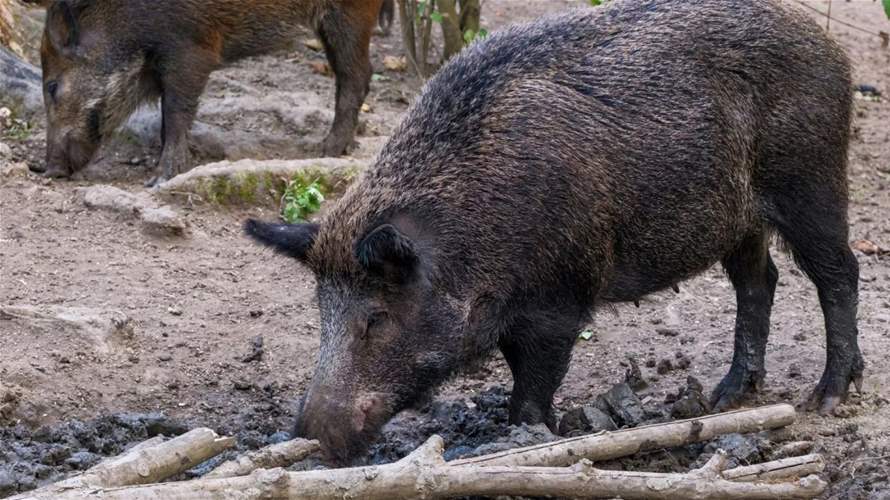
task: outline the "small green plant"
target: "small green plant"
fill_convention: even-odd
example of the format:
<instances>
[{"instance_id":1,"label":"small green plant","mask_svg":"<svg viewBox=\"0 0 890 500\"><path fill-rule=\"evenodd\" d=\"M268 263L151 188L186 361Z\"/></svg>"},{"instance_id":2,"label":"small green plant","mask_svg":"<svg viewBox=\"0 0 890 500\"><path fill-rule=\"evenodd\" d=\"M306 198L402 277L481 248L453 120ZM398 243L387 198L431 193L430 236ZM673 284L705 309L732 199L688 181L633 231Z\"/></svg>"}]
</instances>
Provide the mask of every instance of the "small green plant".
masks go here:
<instances>
[{"instance_id":1,"label":"small green plant","mask_svg":"<svg viewBox=\"0 0 890 500\"><path fill-rule=\"evenodd\" d=\"M480 28L477 32L471 29L467 29L463 34L464 42L465 44L469 44L475 40L478 39L484 38L488 35L488 31L484 28Z\"/></svg>"},{"instance_id":2,"label":"small green plant","mask_svg":"<svg viewBox=\"0 0 890 500\"><path fill-rule=\"evenodd\" d=\"M33 127L27 120L16 117L14 113L8 108L0 108L0 133L7 138L18 141L26 140L33 133Z\"/></svg>"},{"instance_id":3,"label":"small green plant","mask_svg":"<svg viewBox=\"0 0 890 500\"><path fill-rule=\"evenodd\" d=\"M283 196L283 204L281 215L284 220L289 223L294 223L305 220L310 215L318 211L324 199L321 186L317 179L308 184L300 179L293 179L288 183Z\"/></svg>"},{"instance_id":4,"label":"small green plant","mask_svg":"<svg viewBox=\"0 0 890 500\"><path fill-rule=\"evenodd\" d=\"M886 15L887 15L888 19L890 19L890 0L882 0L883 7Z\"/></svg>"}]
</instances>

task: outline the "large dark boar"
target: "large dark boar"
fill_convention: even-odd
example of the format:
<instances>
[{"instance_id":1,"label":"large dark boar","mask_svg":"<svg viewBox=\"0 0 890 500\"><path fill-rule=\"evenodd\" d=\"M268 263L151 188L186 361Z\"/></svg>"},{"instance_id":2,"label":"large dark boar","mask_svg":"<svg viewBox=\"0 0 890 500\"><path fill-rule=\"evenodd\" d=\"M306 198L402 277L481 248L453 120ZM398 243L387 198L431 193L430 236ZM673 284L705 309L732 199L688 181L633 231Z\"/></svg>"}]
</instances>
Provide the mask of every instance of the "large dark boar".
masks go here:
<instances>
[{"instance_id":1,"label":"large dark boar","mask_svg":"<svg viewBox=\"0 0 890 500\"><path fill-rule=\"evenodd\" d=\"M336 78L336 110L333 124L321 147L323 155L341 155L352 142L359 110L366 95L372 71L368 56L369 39L379 13L382 23L391 5L381 12L381 5L392 0L48 0L46 25L41 53L48 126L46 176L62 177L86 165L104 137L114 130L140 103L161 98L163 150L159 162L160 174L152 183L173 176L189 162L188 132L210 72L241 58L267 53L293 42L302 23L317 30Z\"/></svg>"},{"instance_id":2,"label":"large dark boar","mask_svg":"<svg viewBox=\"0 0 890 500\"><path fill-rule=\"evenodd\" d=\"M447 65L429 83L375 163L318 224L287 225L248 221L245 231L255 239L297 259L315 272L322 328L317 371L307 393L296 433L320 439L334 457L344 459L358 453L385 421L471 361L499 347L514 375L509 421L553 424L551 400L565 373L577 333L597 304L633 300L674 285L721 261L738 294L732 367L712 395L717 408L734 407L761 384L777 272L768 251L770 236L777 232L792 250L799 267L816 283L827 330L827 361L822 378L809 400L810 406L829 413L845 398L850 382L860 382L864 366L857 343L857 263L848 246L846 164L851 103L850 69L845 55L812 21L776 1L739 2L732 0L620 1L511 28L471 46Z\"/></svg>"}]
</instances>

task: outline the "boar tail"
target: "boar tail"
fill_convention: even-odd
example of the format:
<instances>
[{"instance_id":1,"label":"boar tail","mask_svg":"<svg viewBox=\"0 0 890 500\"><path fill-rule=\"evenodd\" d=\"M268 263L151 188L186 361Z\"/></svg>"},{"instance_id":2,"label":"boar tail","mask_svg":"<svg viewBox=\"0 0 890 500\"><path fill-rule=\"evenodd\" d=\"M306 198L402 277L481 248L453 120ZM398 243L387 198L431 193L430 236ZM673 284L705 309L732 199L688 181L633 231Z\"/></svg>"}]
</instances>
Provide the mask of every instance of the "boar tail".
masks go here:
<instances>
[{"instance_id":1,"label":"boar tail","mask_svg":"<svg viewBox=\"0 0 890 500\"><path fill-rule=\"evenodd\" d=\"M312 223L289 224L271 223L260 221L253 219L248 219L244 225L244 232L251 238L261 244L272 248L277 252L297 259L305 262L308 251L312 247L320 225Z\"/></svg>"}]
</instances>

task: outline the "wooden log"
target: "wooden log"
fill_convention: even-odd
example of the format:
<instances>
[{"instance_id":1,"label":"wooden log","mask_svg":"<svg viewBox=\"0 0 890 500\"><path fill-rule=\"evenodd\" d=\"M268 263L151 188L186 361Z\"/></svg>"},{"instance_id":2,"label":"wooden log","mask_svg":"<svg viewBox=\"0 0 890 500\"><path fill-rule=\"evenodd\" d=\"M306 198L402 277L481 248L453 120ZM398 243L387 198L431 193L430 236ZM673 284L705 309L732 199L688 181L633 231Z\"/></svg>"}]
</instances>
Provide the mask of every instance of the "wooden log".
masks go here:
<instances>
[{"instance_id":1,"label":"wooden log","mask_svg":"<svg viewBox=\"0 0 890 500\"><path fill-rule=\"evenodd\" d=\"M203 477L208 478L230 477L247 475L257 469L268 469L288 466L319 450L321 446L317 440L294 439L289 441L273 444L221 464Z\"/></svg>"},{"instance_id":2,"label":"wooden log","mask_svg":"<svg viewBox=\"0 0 890 500\"><path fill-rule=\"evenodd\" d=\"M577 497L620 497L626 499L745 499L812 498L823 492L827 484L815 476L784 483L740 482L727 481L721 475L727 462L725 453L719 452L701 469L681 474L669 474L597 470L586 459L572 467L482 466L449 466L442 459L443 441L439 436L433 436L422 446L397 463L378 466L299 472L287 472L282 469L258 470L248 476L208 479L91 491L62 492L57 498L61 500L72 498L100 498L108 500L178 500L238 498L243 499L308 499L319 500L349 498L372 500L398 498L441 498L478 495L491 496L499 495Z\"/></svg>"},{"instance_id":3,"label":"wooden log","mask_svg":"<svg viewBox=\"0 0 890 500\"><path fill-rule=\"evenodd\" d=\"M210 429L198 428L168 441L152 440L144 442L118 457L101 463L82 474L37 490L31 491L15 497L11 500L39 500L61 498L63 494L72 493L84 495L89 491L120 486L154 483L159 482L189 469L233 446L235 442L234 438L220 437Z\"/></svg>"},{"instance_id":4,"label":"wooden log","mask_svg":"<svg viewBox=\"0 0 890 500\"><path fill-rule=\"evenodd\" d=\"M548 443L513 449L487 455L451 461L448 465L455 466L476 465L493 466L521 465L526 466L564 466L573 464L583 458L595 462L613 459L646 451L674 447L696 442L708 441L718 436L731 433L748 433L787 426L795 421L796 415L793 406L786 404L778 404L751 409L738 410L695 418L570 438Z\"/></svg>"},{"instance_id":5,"label":"wooden log","mask_svg":"<svg viewBox=\"0 0 890 500\"><path fill-rule=\"evenodd\" d=\"M778 460L747 466L739 467L723 471L722 478L733 481L770 481L778 479L785 479L791 477L803 477L813 474L821 473L825 466L822 456L818 454L812 454L796 457L790 457Z\"/></svg>"}]
</instances>

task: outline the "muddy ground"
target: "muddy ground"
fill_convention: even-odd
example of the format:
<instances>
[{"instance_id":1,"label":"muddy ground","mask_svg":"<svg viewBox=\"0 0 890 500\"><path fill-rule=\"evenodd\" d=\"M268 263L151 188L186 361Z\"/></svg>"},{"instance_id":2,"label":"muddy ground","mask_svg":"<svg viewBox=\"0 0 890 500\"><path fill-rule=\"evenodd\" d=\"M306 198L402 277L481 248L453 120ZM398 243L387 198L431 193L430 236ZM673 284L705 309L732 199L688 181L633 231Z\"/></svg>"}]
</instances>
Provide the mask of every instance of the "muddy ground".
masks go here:
<instances>
[{"instance_id":1,"label":"muddy ground","mask_svg":"<svg viewBox=\"0 0 890 500\"><path fill-rule=\"evenodd\" d=\"M240 224L246 216L275 217L275 208L221 207L195 201L178 206L192 228L188 238L161 238L143 233L130 217L85 208L74 190L100 181L139 193L157 157L158 147L124 139L103 151L97 164L73 181L50 181L22 172L0 178L0 305L55 307L74 315L67 320L38 320L0 312L0 496L32 487L92 463L154 433L173 433L202 424L239 437L239 447L251 448L288 437L296 398L305 390L312 373L318 341L313 276L287 259L255 247L240 235ZM637 391L648 419L668 418L674 396L692 374L708 393L730 366L735 307L734 292L718 266L698 277L680 285L680 291L648 296L637 309L631 304L602 310L591 327L593 338L577 343L573 362L555 401L560 412L587 404L625 378L628 356L637 358L648 386ZM829 498L890 498L890 313L890 258L856 252L861 266L859 322L861 347L868 365L862 395L854 395L836 419L806 413L786 432L656 453L607 465L655 470L684 470L718 446L730 447L741 462L768 458L778 443L791 439L810 440L828 459ZM242 62L215 74L202 101L196 155L201 162L223 158L299 158L308 156L332 119L333 80L312 70L324 57L299 41L292 51ZM832 22L831 31L854 60L856 81L884 91L883 101L857 99L850 164L851 196L851 240L866 239L890 249L890 52L872 35ZM511 382L506 364L496 355L482 369L451 381L430 406L400 416L369 456L374 462L396 458L432 432L445 433L453 457L496 439L549 439L541 429L509 429L503 426L506 397ZM815 289L784 253L773 250L781 274L773 312L766 384L750 404L801 401L818 380L824 361L824 331ZM397 36L377 37L371 42L376 77L362 119L356 157L370 160L417 92L421 83L405 73L385 70L382 58L401 53ZM484 25L493 28L585 2L488 0L484 5ZM833 3L831 15L872 31L890 30L878 2L858 0ZM44 148L43 125L36 118L29 133L6 131L0 140L11 148L11 162L41 163ZM826 2L807 2L824 11Z\"/></svg>"}]
</instances>

